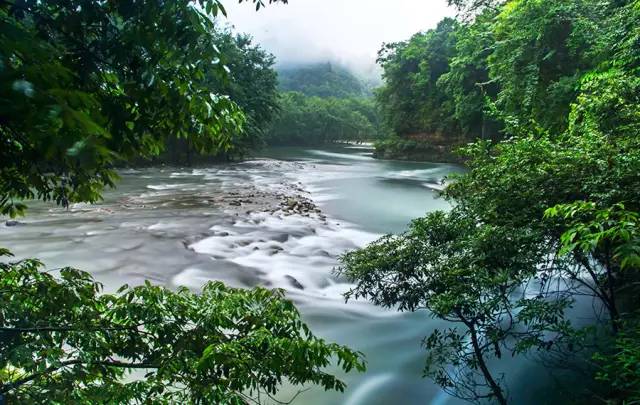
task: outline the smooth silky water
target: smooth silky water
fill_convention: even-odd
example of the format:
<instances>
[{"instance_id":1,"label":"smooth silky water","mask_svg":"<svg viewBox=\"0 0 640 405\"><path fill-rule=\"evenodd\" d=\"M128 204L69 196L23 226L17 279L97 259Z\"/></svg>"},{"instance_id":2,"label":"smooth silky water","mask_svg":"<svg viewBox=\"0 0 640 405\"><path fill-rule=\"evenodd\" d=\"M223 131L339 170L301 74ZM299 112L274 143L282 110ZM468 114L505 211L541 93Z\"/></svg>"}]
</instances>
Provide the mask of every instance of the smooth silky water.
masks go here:
<instances>
[{"instance_id":1,"label":"smooth silky water","mask_svg":"<svg viewBox=\"0 0 640 405\"><path fill-rule=\"evenodd\" d=\"M345 303L342 295L351 286L331 274L341 253L363 246L384 234L402 232L411 220L431 211L450 207L438 194L450 174L461 172L461 168L453 165L374 160L368 146L343 146L331 148L286 148L267 150L255 159L244 163L194 168L163 167L124 171L116 189L106 192L104 202L96 205L77 204L69 211L39 202L32 203L28 216L17 226L0 225L0 246L10 248L19 258L39 257L51 270L62 266L73 266L91 272L111 293L124 283L135 285L147 280L171 287L186 286L196 290L209 280L220 280L237 287L262 286L284 288L317 335L363 352L366 356L368 372L344 375L334 369L349 385L345 393L324 392L316 387L297 396L296 404L459 404L422 376L425 355L420 343L435 327L451 326L431 318L428 313L402 314L373 306L365 301ZM315 217L286 216L270 212L231 210L223 198L231 193L245 192L249 188L265 195L285 192L293 187L306 191L327 217L326 221ZM537 390L548 382L549 376L531 363L513 363L509 360L495 366L505 372L515 403L551 403L547 392ZM286 386L279 398L286 401L296 393Z\"/></svg>"}]
</instances>

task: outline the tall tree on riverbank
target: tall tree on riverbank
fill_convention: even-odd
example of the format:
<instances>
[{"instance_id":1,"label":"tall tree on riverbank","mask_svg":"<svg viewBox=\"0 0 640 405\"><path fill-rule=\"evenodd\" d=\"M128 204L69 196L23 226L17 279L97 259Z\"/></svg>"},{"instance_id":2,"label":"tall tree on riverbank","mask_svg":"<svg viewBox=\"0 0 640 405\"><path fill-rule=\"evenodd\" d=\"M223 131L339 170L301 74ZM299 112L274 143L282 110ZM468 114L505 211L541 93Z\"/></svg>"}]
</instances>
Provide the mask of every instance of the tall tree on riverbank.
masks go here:
<instances>
[{"instance_id":1,"label":"tall tree on riverbank","mask_svg":"<svg viewBox=\"0 0 640 405\"><path fill-rule=\"evenodd\" d=\"M225 95L234 102L243 113L245 121L242 127L236 131L230 139L230 147L211 150L204 150L194 147L190 138L170 139L165 152L156 160L163 163L191 164L196 160L227 160L246 156L250 151L264 146L267 130L280 109L277 86L278 85L277 74L274 68L275 58L253 42L250 36L242 34L234 34L228 29L217 28L212 36L220 53L220 62L230 70L225 76L212 71L206 73L205 85L213 92Z\"/></svg>"},{"instance_id":2,"label":"tall tree on riverbank","mask_svg":"<svg viewBox=\"0 0 640 405\"><path fill-rule=\"evenodd\" d=\"M384 86L378 90L376 97L382 108L385 123L396 133L403 135L409 134L443 132L448 133L457 131L455 123L451 118L453 106L444 95L437 83L441 76L449 71L449 61L454 56L455 42L454 33L458 26L458 22L452 19L444 19L435 29L414 35L409 41L389 44L385 45L379 53L378 62L383 68Z\"/></svg>"}]
</instances>

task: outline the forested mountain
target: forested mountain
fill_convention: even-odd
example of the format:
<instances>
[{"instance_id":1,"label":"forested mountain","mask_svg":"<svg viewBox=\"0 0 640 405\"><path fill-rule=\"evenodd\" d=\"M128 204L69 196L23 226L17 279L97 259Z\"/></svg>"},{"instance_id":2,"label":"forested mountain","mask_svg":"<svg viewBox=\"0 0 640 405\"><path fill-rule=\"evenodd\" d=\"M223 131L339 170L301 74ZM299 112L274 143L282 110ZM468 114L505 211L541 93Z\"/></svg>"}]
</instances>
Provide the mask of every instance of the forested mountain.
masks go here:
<instances>
[{"instance_id":1,"label":"forested mountain","mask_svg":"<svg viewBox=\"0 0 640 405\"><path fill-rule=\"evenodd\" d=\"M307 96L299 92L285 92L280 95L280 113L273 123L267 135L268 142L273 145L320 145L333 142L346 141L352 141L361 142L371 140L378 136L380 129L376 106L372 99L362 98L324 98L313 96Z\"/></svg>"},{"instance_id":2,"label":"forested mountain","mask_svg":"<svg viewBox=\"0 0 640 405\"><path fill-rule=\"evenodd\" d=\"M371 95L364 83L364 82L347 69L335 63L329 62L315 64L289 67L285 67L278 69L279 89L284 92L299 92L309 96L314 96L324 98L332 97L336 98L363 97Z\"/></svg>"}]
</instances>

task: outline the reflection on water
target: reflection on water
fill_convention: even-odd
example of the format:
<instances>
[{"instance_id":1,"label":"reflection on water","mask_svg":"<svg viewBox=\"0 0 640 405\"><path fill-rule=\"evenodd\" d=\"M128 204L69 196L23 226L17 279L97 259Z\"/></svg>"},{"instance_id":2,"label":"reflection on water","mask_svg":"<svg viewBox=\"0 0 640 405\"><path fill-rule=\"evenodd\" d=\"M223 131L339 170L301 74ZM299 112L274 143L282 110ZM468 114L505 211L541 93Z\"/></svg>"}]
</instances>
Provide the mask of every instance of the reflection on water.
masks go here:
<instances>
[{"instance_id":1,"label":"reflection on water","mask_svg":"<svg viewBox=\"0 0 640 405\"><path fill-rule=\"evenodd\" d=\"M196 290L209 280L221 280L233 286L248 287L259 285L286 289L316 334L364 352L368 363L368 373L342 376L350 386L346 393L326 393L315 389L298 396L298 404L450 404L458 402L444 394L432 383L421 378L424 355L419 345L423 337L444 324L423 313L403 314L381 309L362 301L346 303L341 296L350 286L332 275L338 256L348 250L360 247L386 233L403 231L411 219L437 209L447 209L447 203L436 195L447 175L462 171L456 166L441 164L377 161L371 158L369 149L360 146L325 150L293 148L265 151L266 158L239 164L214 166L194 169L162 168L124 171L117 189L107 193L104 202L95 206L77 205L69 212L40 203L34 203L24 225L13 227L0 226L0 245L11 249L19 257L39 256L51 269L68 264L92 272L111 292L124 283L135 284L147 279L173 287L184 285ZM326 214L286 215L277 209L280 199L305 192ZM538 386L527 381L528 398ZM523 367L510 373L522 380ZM284 390L282 400L292 396L294 391Z\"/></svg>"}]
</instances>

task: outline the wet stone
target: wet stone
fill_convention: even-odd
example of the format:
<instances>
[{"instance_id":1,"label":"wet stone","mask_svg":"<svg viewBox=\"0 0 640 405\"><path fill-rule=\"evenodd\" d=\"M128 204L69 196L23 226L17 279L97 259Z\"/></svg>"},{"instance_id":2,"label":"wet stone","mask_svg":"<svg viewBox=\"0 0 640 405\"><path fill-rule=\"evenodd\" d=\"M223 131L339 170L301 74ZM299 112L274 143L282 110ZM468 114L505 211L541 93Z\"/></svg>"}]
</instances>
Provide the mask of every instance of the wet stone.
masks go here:
<instances>
[{"instance_id":1,"label":"wet stone","mask_svg":"<svg viewBox=\"0 0 640 405\"><path fill-rule=\"evenodd\" d=\"M287 275L285 277L290 284L295 288L300 290L304 290L305 289L303 285L295 278L293 276Z\"/></svg>"}]
</instances>

